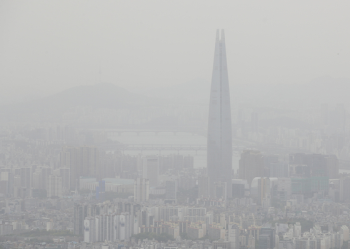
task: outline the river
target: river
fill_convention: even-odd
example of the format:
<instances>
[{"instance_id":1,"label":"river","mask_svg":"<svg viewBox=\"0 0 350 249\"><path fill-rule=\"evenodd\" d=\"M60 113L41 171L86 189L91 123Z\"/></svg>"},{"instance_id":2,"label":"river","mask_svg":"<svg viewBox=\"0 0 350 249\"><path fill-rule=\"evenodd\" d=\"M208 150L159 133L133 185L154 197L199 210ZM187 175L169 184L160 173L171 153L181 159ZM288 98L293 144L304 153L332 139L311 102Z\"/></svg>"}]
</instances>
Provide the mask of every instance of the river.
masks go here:
<instances>
[{"instance_id":1,"label":"river","mask_svg":"<svg viewBox=\"0 0 350 249\"><path fill-rule=\"evenodd\" d=\"M145 145L143 144L152 145L197 145L206 146L207 142L207 138L204 136L190 134L192 133L178 132L176 135L173 133L162 132L157 135L153 133L149 133L145 132L138 135L132 132L126 132L119 135L113 136L112 139L120 142L125 144L136 145ZM194 168L205 168L207 164L207 154L205 150L193 151L176 151L164 150L160 152L163 155L175 154L186 155L190 155L194 157ZM131 150L130 151L126 150L123 153L131 155L136 155L141 154L142 156L149 155L160 155L158 150L137 151ZM239 161L240 155L237 153L233 153L232 162L232 167L236 173L239 166Z\"/></svg>"}]
</instances>

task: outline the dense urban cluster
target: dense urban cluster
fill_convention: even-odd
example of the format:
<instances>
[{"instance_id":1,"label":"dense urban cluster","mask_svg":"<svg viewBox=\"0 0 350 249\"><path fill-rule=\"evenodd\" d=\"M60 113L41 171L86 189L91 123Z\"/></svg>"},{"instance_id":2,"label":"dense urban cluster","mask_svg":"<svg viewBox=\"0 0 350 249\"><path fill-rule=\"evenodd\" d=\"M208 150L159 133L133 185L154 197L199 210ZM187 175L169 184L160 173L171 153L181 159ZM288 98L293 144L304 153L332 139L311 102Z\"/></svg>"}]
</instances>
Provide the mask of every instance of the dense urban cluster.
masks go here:
<instances>
[{"instance_id":1,"label":"dense urban cluster","mask_svg":"<svg viewBox=\"0 0 350 249\"><path fill-rule=\"evenodd\" d=\"M22 131L3 131L1 138L0 219L0 241L2 248L220 248L243 249L348 249L350 218L350 175L339 173L339 161L336 155L318 154L301 152L284 155L267 153L256 150L241 149L238 169L230 172L231 183L220 181L212 183L206 167L195 169L193 156L180 154L156 155L130 155L122 152L121 144L107 139L103 133L77 131L66 127L67 138L44 140L29 137ZM84 142L77 141L76 137L80 137ZM86 140L90 136L90 145Z\"/></svg>"}]
</instances>

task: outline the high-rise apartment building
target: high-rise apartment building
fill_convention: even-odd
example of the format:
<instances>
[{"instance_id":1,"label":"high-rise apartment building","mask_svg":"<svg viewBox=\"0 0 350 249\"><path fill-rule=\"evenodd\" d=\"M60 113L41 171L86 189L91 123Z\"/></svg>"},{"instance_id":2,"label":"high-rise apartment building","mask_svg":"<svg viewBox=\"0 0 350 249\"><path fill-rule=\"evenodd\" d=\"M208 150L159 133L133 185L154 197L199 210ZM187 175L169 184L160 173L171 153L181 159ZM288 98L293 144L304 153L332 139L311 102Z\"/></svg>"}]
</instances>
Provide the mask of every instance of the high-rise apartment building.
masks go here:
<instances>
[{"instance_id":1,"label":"high-rise apartment building","mask_svg":"<svg viewBox=\"0 0 350 249\"><path fill-rule=\"evenodd\" d=\"M47 187L49 176L52 174L52 168L48 167L42 167L41 170L41 187L39 188L44 189L48 188Z\"/></svg>"},{"instance_id":2,"label":"high-rise apartment building","mask_svg":"<svg viewBox=\"0 0 350 249\"><path fill-rule=\"evenodd\" d=\"M169 180L167 181L166 182L166 200L176 201L177 199L177 182L174 180Z\"/></svg>"},{"instance_id":3,"label":"high-rise apartment building","mask_svg":"<svg viewBox=\"0 0 350 249\"><path fill-rule=\"evenodd\" d=\"M62 197L62 177L54 175L50 175L48 178L47 191L47 197Z\"/></svg>"},{"instance_id":4,"label":"high-rise apartment building","mask_svg":"<svg viewBox=\"0 0 350 249\"><path fill-rule=\"evenodd\" d=\"M1 168L0 170L0 174L5 173L3 174L5 175L1 176L1 180L7 181L7 194L11 196L13 195L14 181L14 177L13 170L10 168Z\"/></svg>"},{"instance_id":5,"label":"high-rise apartment building","mask_svg":"<svg viewBox=\"0 0 350 249\"><path fill-rule=\"evenodd\" d=\"M278 178L277 183L277 192L274 194L278 195L276 197L281 200L286 200L290 199L292 188L291 190L292 183L291 178Z\"/></svg>"},{"instance_id":6,"label":"high-rise apartment building","mask_svg":"<svg viewBox=\"0 0 350 249\"><path fill-rule=\"evenodd\" d=\"M128 240L134 233L132 228L132 224L134 220L132 215L126 211L125 213L115 214L108 214L85 218L84 223L84 242L90 243L102 241L113 241Z\"/></svg>"},{"instance_id":7,"label":"high-rise apartment building","mask_svg":"<svg viewBox=\"0 0 350 249\"><path fill-rule=\"evenodd\" d=\"M9 172L0 172L0 194L1 194L5 196L8 194L9 190L8 191L9 181Z\"/></svg>"},{"instance_id":8,"label":"high-rise apartment building","mask_svg":"<svg viewBox=\"0 0 350 249\"><path fill-rule=\"evenodd\" d=\"M62 188L63 192L71 190L70 189L70 169L68 168L60 168L58 169L59 173L59 177L60 175L62 179Z\"/></svg>"},{"instance_id":9,"label":"high-rise apartment building","mask_svg":"<svg viewBox=\"0 0 350 249\"><path fill-rule=\"evenodd\" d=\"M292 167L292 173L296 175L305 177L314 176L326 176L330 178L330 179L334 179L338 178L339 165L337 157L334 155L310 154L300 153L296 153L289 156L289 166Z\"/></svg>"},{"instance_id":10,"label":"high-rise apartment building","mask_svg":"<svg viewBox=\"0 0 350 249\"><path fill-rule=\"evenodd\" d=\"M235 224L229 224L228 227L228 231L227 240L230 242L231 246L230 248L233 249L239 249L240 247L239 239L240 235L240 228Z\"/></svg>"},{"instance_id":11,"label":"high-rise apartment building","mask_svg":"<svg viewBox=\"0 0 350 249\"><path fill-rule=\"evenodd\" d=\"M99 167L98 169L99 163L99 152L97 148L96 147L82 146L84 147L80 147L81 158L80 173L84 176L91 176L99 178Z\"/></svg>"},{"instance_id":12,"label":"high-rise apartment building","mask_svg":"<svg viewBox=\"0 0 350 249\"><path fill-rule=\"evenodd\" d=\"M216 35L216 40L214 58L212 77L210 97L207 144L207 163L208 173L211 183L218 182L226 182L228 186L228 196L231 196L232 154L232 137L231 116L230 97L228 77L226 54L225 37L223 29L221 32L221 37L219 37L219 29Z\"/></svg>"},{"instance_id":13,"label":"high-rise apartment building","mask_svg":"<svg viewBox=\"0 0 350 249\"><path fill-rule=\"evenodd\" d=\"M270 227L262 227L260 231L258 242L256 248L259 249L271 249L275 248L275 229L274 229Z\"/></svg>"},{"instance_id":14,"label":"high-rise apartment building","mask_svg":"<svg viewBox=\"0 0 350 249\"><path fill-rule=\"evenodd\" d=\"M96 241L96 237L95 218L93 217L86 217L84 221L84 242L88 243L92 243Z\"/></svg>"},{"instance_id":15,"label":"high-rise apartment building","mask_svg":"<svg viewBox=\"0 0 350 249\"><path fill-rule=\"evenodd\" d=\"M201 198L209 198L210 196L210 181L208 176L199 176L198 181L198 197Z\"/></svg>"},{"instance_id":16,"label":"high-rise apartment building","mask_svg":"<svg viewBox=\"0 0 350 249\"><path fill-rule=\"evenodd\" d=\"M232 182L232 198L243 198L245 195L246 185L246 181L242 179L233 179Z\"/></svg>"},{"instance_id":17,"label":"high-rise apartment building","mask_svg":"<svg viewBox=\"0 0 350 249\"><path fill-rule=\"evenodd\" d=\"M149 180L144 178L138 178L135 183L134 188L134 201L137 202L141 202L148 201L149 197Z\"/></svg>"},{"instance_id":18,"label":"high-rise apartment building","mask_svg":"<svg viewBox=\"0 0 350 249\"><path fill-rule=\"evenodd\" d=\"M260 177L264 175L264 163L262 154L259 151L247 150L241 154L241 157L239 163L239 178L244 179L246 179L249 185L251 184L252 180L256 177Z\"/></svg>"},{"instance_id":19,"label":"high-rise apartment building","mask_svg":"<svg viewBox=\"0 0 350 249\"><path fill-rule=\"evenodd\" d=\"M73 191L76 187L76 183L80 176L90 176L94 177L99 178L100 174L99 169L100 161L99 150L95 147L84 146L80 147L67 147L63 148L60 154L60 160L61 168L70 168L70 186Z\"/></svg>"},{"instance_id":20,"label":"high-rise apartment building","mask_svg":"<svg viewBox=\"0 0 350 249\"><path fill-rule=\"evenodd\" d=\"M24 168L20 168L19 172L20 172L21 190L21 195L27 197L33 196L32 195L32 168L30 167L22 167Z\"/></svg>"},{"instance_id":21,"label":"high-rise apartment building","mask_svg":"<svg viewBox=\"0 0 350 249\"><path fill-rule=\"evenodd\" d=\"M159 176L159 158L155 156L150 156L142 158L142 162L143 170L142 168L143 174L143 178L148 179L149 179L149 185L150 187L154 187L158 186Z\"/></svg>"},{"instance_id":22,"label":"high-rise apartment building","mask_svg":"<svg viewBox=\"0 0 350 249\"><path fill-rule=\"evenodd\" d=\"M339 193L339 197L340 201L342 201L349 202L350 200L350 190L349 192L350 186L350 176L345 175L341 175L340 180Z\"/></svg>"},{"instance_id":23,"label":"high-rise apartment building","mask_svg":"<svg viewBox=\"0 0 350 249\"><path fill-rule=\"evenodd\" d=\"M338 158L334 155L327 155L326 158L327 170L327 174L330 179L338 179L339 177L339 163Z\"/></svg>"},{"instance_id":24,"label":"high-rise apartment building","mask_svg":"<svg viewBox=\"0 0 350 249\"><path fill-rule=\"evenodd\" d=\"M75 203L74 208L74 217L73 221L74 227L74 234L77 235L82 235L84 230L84 219L86 218L87 214L87 207L88 206Z\"/></svg>"},{"instance_id":25,"label":"high-rise apartment building","mask_svg":"<svg viewBox=\"0 0 350 249\"><path fill-rule=\"evenodd\" d=\"M276 155L265 155L263 156L264 166L264 171L262 176L269 177L278 177L276 178L284 177L288 177L288 163L282 160Z\"/></svg>"},{"instance_id":26,"label":"high-rise apartment building","mask_svg":"<svg viewBox=\"0 0 350 249\"><path fill-rule=\"evenodd\" d=\"M80 157L79 148L75 147L67 147L63 148L60 154L60 167L66 167L70 169L70 186L73 191L76 187L76 182L80 175Z\"/></svg>"},{"instance_id":27,"label":"high-rise apartment building","mask_svg":"<svg viewBox=\"0 0 350 249\"><path fill-rule=\"evenodd\" d=\"M227 182L214 182L212 186L210 187L214 188L214 196L211 196L217 199L227 200L227 190L228 192L227 186ZM232 197L232 192L231 195Z\"/></svg>"},{"instance_id":28,"label":"high-rise apartment building","mask_svg":"<svg viewBox=\"0 0 350 249\"><path fill-rule=\"evenodd\" d=\"M33 171L32 178L32 185L33 189L40 189L41 187L41 171L37 170L34 173Z\"/></svg>"},{"instance_id":29,"label":"high-rise apartment building","mask_svg":"<svg viewBox=\"0 0 350 249\"><path fill-rule=\"evenodd\" d=\"M47 190L48 186L48 181L49 177L52 173L53 172L52 168L48 167L37 167L33 173L32 174L32 188L35 189L42 189Z\"/></svg>"},{"instance_id":30,"label":"high-rise apartment building","mask_svg":"<svg viewBox=\"0 0 350 249\"><path fill-rule=\"evenodd\" d=\"M25 167L20 169L21 182L21 186L24 188L30 189L31 188L32 178L32 168L30 167Z\"/></svg>"},{"instance_id":31,"label":"high-rise apartment building","mask_svg":"<svg viewBox=\"0 0 350 249\"><path fill-rule=\"evenodd\" d=\"M89 217L97 215L100 213L100 210L98 205L91 204L75 203L74 206L74 216L73 220L74 232L75 235L84 235L84 219L87 217Z\"/></svg>"}]
</instances>

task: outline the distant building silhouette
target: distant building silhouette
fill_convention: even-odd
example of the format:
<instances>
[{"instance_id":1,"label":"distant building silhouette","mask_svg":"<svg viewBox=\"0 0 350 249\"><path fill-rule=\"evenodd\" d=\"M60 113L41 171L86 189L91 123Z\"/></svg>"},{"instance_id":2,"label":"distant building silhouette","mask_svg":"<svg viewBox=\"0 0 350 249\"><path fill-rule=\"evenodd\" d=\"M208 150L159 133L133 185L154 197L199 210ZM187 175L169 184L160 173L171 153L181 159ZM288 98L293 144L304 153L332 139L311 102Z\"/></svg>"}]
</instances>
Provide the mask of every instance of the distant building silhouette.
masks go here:
<instances>
[{"instance_id":1,"label":"distant building silhouette","mask_svg":"<svg viewBox=\"0 0 350 249\"><path fill-rule=\"evenodd\" d=\"M258 151L250 150L245 150L241 155L241 157L239 163L239 178L244 179L246 179L249 185L250 185L252 181L255 177L259 177L263 176L264 172L264 163L262 154Z\"/></svg>"},{"instance_id":2,"label":"distant building silhouette","mask_svg":"<svg viewBox=\"0 0 350 249\"><path fill-rule=\"evenodd\" d=\"M143 169L142 168L143 174L142 173L144 179L149 179L149 185L150 187L154 187L158 186L159 182L159 158L155 156L147 156L142 159L142 163Z\"/></svg>"},{"instance_id":3,"label":"distant building silhouette","mask_svg":"<svg viewBox=\"0 0 350 249\"><path fill-rule=\"evenodd\" d=\"M80 147L64 147L60 154L60 168L70 168L70 187L72 190L75 189L77 179L82 176L90 176L99 178L100 174L99 170L100 162L100 157L98 148L91 146L84 146Z\"/></svg>"},{"instance_id":4,"label":"distant building silhouette","mask_svg":"<svg viewBox=\"0 0 350 249\"><path fill-rule=\"evenodd\" d=\"M165 186L166 184L166 200L176 202L177 198L177 182L174 180L167 180Z\"/></svg>"},{"instance_id":5,"label":"distant building silhouette","mask_svg":"<svg viewBox=\"0 0 350 249\"><path fill-rule=\"evenodd\" d=\"M149 199L149 180L147 179L141 178L137 178L137 179L134 185L134 201L137 202L141 202L148 201Z\"/></svg>"},{"instance_id":6,"label":"distant building silhouette","mask_svg":"<svg viewBox=\"0 0 350 249\"><path fill-rule=\"evenodd\" d=\"M207 176L200 176L198 179L198 194L199 198L209 198L210 194L210 186L209 177Z\"/></svg>"},{"instance_id":7,"label":"distant building silhouette","mask_svg":"<svg viewBox=\"0 0 350 249\"><path fill-rule=\"evenodd\" d=\"M50 175L48 178L47 183L48 181L47 193L47 197L62 197L62 177L54 175Z\"/></svg>"}]
</instances>

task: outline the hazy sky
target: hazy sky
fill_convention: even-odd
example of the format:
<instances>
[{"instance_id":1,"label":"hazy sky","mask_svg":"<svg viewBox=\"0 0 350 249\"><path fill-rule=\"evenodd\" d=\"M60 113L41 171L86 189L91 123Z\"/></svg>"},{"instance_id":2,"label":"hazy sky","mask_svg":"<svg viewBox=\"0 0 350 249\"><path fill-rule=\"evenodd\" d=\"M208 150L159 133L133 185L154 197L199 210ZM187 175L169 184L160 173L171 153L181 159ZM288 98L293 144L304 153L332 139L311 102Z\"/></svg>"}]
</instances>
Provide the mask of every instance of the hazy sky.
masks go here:
<instances>
[{"instance_id":1,"label":"hazy sky","mask_svg":"<svg viewBox=\"0 0 350 249\"><path fill-rule=\"evenodd\" d=\"M180 1L117 1L59 0L27 1L0 0L0 72L1 96L14 97L25 94L47 94L78 85L99 83L99 67L102 72L102 81L114 83L125 88L140 86L161 86L184 83L198 78L210 80L216 28L225 28L228 57L230 84L267 83L305 83L314 78L326 75L338 78L350 78L349 62L350 58L350 1L267 1L206 1L202 0Z\"/></svg>"}]
</instances>

